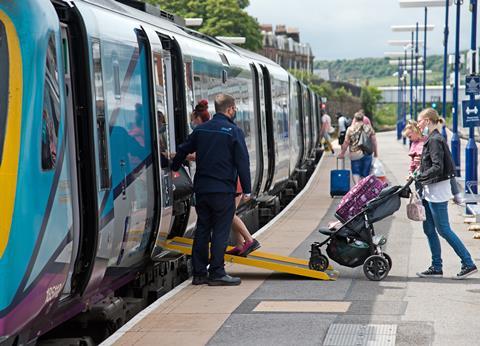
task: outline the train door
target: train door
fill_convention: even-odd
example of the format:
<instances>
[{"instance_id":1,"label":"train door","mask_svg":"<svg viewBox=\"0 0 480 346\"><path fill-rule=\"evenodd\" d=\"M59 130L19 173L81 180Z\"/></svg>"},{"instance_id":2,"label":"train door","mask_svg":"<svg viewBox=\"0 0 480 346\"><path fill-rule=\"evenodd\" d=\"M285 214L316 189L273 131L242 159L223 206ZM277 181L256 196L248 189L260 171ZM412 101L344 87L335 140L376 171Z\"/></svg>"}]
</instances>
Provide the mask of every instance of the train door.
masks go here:
<instances>
[{"instance_id":1,"label":"train door","mask_svg":"<svg viewBox=\"0 0 480 346\"><path fill-rule=\"evenodd\" d=\"M297 136L299 136L299 142L300 148L299 152L300 164L301 166L304 162L305 154L307 149L306 146L307 142L305 128L305 109L303 101L303 89L301 84L298 81L295 86L297 92L298 112L298 117Z\"/></svg>"},{"instance_id":2,"label":"train door","mask_svg":"<svg viewBox=\"0 0 480 346\"><path fill-rule=\"evenodd\" d=\"M253 72L254 84L255 121L255 124L257 128L257 171L257 176L255 180L258 185L253 187L256 194L261 193L265 191L265 187L267 182L268 164L267 130L266 127L266 105L265 100L264 79L263 72L253 64L250 65Z\"/></svg>"},{"instance_id":3,"label":"train door","mask_svg":"<svg viewBox=\"0 0 480 346\"><path fill-rule=\"evenodd\" d=\"M73 94L73 88L70 59L70 46L68 36L68 28L66 24L61 24L61 31L62 53L64 72L65 95L66 103L67 144L69 155L69 167L71 183L70 187L72 196L73 212L73 220L70 243L67 247L62 259L71 264L68 274L67 281L63 289L62 299L68 296L75 290L72 290L72 279L74 276L74 263L76 262L79 251L80 243L80 228L79 199L78 178L76 162L73 158L77 157L75 135L74 121Z\"/></svg>"},{"instance_id":4,"label":"train door","mask_svg":"<svg viewBox=\"0 0 480 346\"><path fill-rule=\"evenodd\" d=\"M149 51L147 39L134 21L125 21L113 15L109 17L102 15L102 19L109 22L98 34L93 27L90 42L92 54L93 91L95 99L96 141L98 176L97 181L99 198L102 202L99 209L100 222L99 241L97 252L97 264L98 271L94 271L96 277L91 280L99 280L107 267L128 268L142 261L150 243L155 215L155 178L152 158L154 147L152 136L150 85ZM115 32L115 26L123 25L123 41L111 40Z\"/></svg>"},{"instance_id":5,"label":"train door","mask_svg":"<svg viewBox=\"0 0 480 346\"><path fill-rule=\"evenodd\" d=\"M263 86L260 86L264 89L265 103L265 115L267 152L268 158L268 168L267 181L265 185L265 192L268 192L272 183L275 171L275 167L277 150L274 137L275 130L274 126L272 102L272 95L271 78L268 69L262 65L261 68L263 75Z\"/></svg>"},{"instance_id":6,"label":"train door","mask_svg":"<svg viewBox=\"0 0 480 346\"><path fill-rule=\"evenodd\" d=\"M155 139L155 168L157 172L157 185L160 189L156 189L155 195L157 199L156 209L157 217L154 223L155 231L155 240L151 255L152 259L157 259L162 257L165 252L162 245L168 236L172 219L172 173L170 169L169 162L172 135L169 130L173 125L173 117L170 111L172 103L170 98L173 92L171 82L170 53L163 50L162 44L157 33L149 28L144 28L150 47L150 52L151 78L153 81L152 99L153 107L152 111L154 115L152 132Z\"/></svg>"}]
</instances>

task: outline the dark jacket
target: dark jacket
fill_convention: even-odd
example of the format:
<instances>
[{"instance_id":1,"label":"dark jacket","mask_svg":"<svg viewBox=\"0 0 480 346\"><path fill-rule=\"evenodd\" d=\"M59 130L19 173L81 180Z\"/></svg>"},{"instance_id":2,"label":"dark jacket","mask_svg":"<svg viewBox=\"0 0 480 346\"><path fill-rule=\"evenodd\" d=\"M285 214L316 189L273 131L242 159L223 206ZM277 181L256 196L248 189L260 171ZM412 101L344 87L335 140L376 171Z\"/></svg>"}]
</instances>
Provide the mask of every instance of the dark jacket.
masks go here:
<instances>
[{"instance_id":1,"label":"dark jacket","mask_svg":"<svg viewBox=\"0 0 480 346\"><path fill-rule=\"evenodd\" d=\"M232 120L223 114L217 112L211 120L196 127L187 140L187 141L179 146L175 157L172 164L172 169L176 172L189 153L196 152L196 171L194 179L194 191L197 193L235 193L237 180L239 176L242 187L243 193L251 193L251 184L249 156L243 132Z\"/></svg>"},{"instance_id":2,"label":"dark jacket","mask_svg":"<svg viewBox=\"0 0 480 346\"><path fill-rule=\"evenodd\" d=\"M451 153L445 140L438 130L434 130L428 137L424 145L422 153L420 169L420 173L417 178L417 179L423 186L450 179L455 173L455 168L451 154Z\"/></svg>"}]
</instances>

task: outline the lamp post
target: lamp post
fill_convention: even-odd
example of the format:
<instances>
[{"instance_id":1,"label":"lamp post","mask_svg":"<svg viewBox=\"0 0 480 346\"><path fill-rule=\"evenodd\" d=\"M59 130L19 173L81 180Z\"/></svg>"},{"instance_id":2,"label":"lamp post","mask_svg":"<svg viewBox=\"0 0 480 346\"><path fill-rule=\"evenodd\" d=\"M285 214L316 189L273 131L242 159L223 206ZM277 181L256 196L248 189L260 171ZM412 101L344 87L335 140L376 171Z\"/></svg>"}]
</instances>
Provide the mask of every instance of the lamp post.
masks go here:
<instances>
[{"instance_id":1,"label":"lamp post","mask_svg":"<svg viewBox=\"0 0 480 346\"><path fill-rule=\"evenodd\" d=\"M448 8L453 0L398 0L401 8L424 7L424 25L426 29L427 25L427 19L428 7L446 7L446 21L445 23L446 29L444 41L445 46L444 65L444 82L443 115L444 119L446 119L446 72L447 47L448 33ZM426 49L427 35L425 29L424 33L424 63L423 86L423 102L422 104L425 108L426 96L426 68L427 62ZM442 133L445 138L447 137L445 126L442 129Z\"/></svg>"},{"instance_id":2,"label":"lamp post","mask_svg":"<svg viewBox=\"0 0 480 346\"><path fill-rule=\"evenodd\" d=\"M410 77L410 117L413 118L413 101L414 103L413 94L413 71L414 67L412 63L410 63L409 69L405 68L408 66L407 59L408 59L407 54L407 50L411 50L410 62L414 61L413 54L414 56L414 49L415 45L414 40L414 36L415 26L402 26L392 26L392 31L407 31L411 32L411 40L390 40L387 42L391 45L400 46L404 46L404 71L407 70ZM418 41L418 45L423 45L423 41ZM406 119L406 113L404 118Z\"/></svg>"},{"instance_id":3,"label":"lamp post","mask_svg":"<svg viewBox=\"0 0 480 346\"><path fill-rule=\"evenodd\" d=\"M403 92L404 66L402 60L390 60L389 63L393 64L398 66L396 76L398 77L397 90L397 140L400 140L402 137L402 132L405 125L405 121L403 115ZM400 58L404 56L404 52L385 52L384 55L389 58Z\"/></svg>"},{"instance_id":4,"label":"lamp post","mask_svg":"<svg viewBox=\"0 0 480 346\"><path fill-rule=\"evenodd\" d=\"M465 152L466 157L465 184L472 183L472 189L474 193L477 193L477 187L476 183L478 179L478 152L474 137L474 126L469 126L469 137ZM471 67L472 76L476 74L476 49L477 13L478 0L470 0L471 20L471 45L470 47L472 56ZM457 0L457 19L459 22L459 9L462 1ZM470 97L472 103L475 99L475 95L471 92ZM458 69L458 60L459 58L456 54L456 66Z\"/></svg>"},{"instance_id":5,"label":"lamp post","mask_svg":"<svg viewBox=\"0 0 480 346\"><path fill-rule=\"evenodd\" d=\"M458 97L459 81L460 49L460 14L461 6L464 0L456 0L455 4L456 6L456 29L455 38L454 73L454 80L453 99L452 116L453 120L452 127L453 133L451 141L451 149L452 155L455 165L455 173L458 178L461 174L460 164L461 152L460 138L458 134L458 109L459 101Z\"/></svg>"},{"instance_id":6,"label":"lamp post","mask_svg":"<svg viewBox=\"0 0 480 346\"><path fill-rule=\"evenodd\" d=\"M426 24L422 27L420 27L418 22L413 25L397 25L391 26L392 31L397 32L406 32L415 33L415 40L412 40L410 43L414 42L415 53L412 49L412 60L415 59L415 77L414 81L415 85L415 90L414 105L411 113L413 118L416 119L417 110L418 94L418 65L416 62L419 58L419 46L423 45L425 54L426 52L426 46L425 42L426 36L426 32L434 30L435 25L428 25ZM426 68L425 64L426 58L426 53L422 60L424 64L423 67L424 81L426 73L425 72ZM420 30L425 32L423 41L419 41L419 34ZM426 88L424 83L423 88L423 103L425 103L425 90ZM413 80L413 74L412 76L412 82Z\"/></svg>"}]
</instances>

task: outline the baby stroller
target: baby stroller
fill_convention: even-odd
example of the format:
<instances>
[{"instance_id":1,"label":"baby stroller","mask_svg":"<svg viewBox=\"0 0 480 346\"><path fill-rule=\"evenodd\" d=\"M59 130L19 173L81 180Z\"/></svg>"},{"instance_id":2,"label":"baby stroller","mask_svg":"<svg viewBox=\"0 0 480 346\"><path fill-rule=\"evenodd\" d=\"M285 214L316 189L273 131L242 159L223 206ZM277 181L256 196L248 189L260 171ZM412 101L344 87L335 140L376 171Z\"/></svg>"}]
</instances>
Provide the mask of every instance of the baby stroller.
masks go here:
<instances>
[{"instance_id":1,"label":"baby stroller","mask_svg":"<svg viewBox=\"0 0 480 346\"><path fill-rule=\"evenodd\" d=\"M337 214L335 215L341 223L339 227L330 228L320 227L318 231L329 237L322 242L314 242L311 246L311 254L309 262L309 269L324 271L329 267L329 259L320 251L323 245L327 244L326 251L330 259L344 266L353 268L362 265L365 276L371 281L379 281L385 278L392 267L392 260L388 254L382 251L382 247L386 242L386 238L375 234L373 224L395 213L400 207L402 198L410 198L410 189L413 179L409 179L405 186L393 186L384 188L377 197L369 201L360 212L348 220L344 220Z\"/></svg>"}]
</instances>

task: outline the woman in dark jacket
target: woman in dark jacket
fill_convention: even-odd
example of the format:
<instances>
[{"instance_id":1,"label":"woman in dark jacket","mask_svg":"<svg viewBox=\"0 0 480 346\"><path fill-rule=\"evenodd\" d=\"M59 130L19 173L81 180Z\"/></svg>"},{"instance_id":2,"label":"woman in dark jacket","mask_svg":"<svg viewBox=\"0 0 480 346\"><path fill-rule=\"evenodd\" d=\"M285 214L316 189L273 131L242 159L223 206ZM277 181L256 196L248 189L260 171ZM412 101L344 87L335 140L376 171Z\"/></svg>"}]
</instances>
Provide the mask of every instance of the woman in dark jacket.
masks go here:
<instances>
[{"instance_id":1,"label":"woman in dark jacket","mask_svg":"<svg viewBox=\"0 0 480 346\"><path fill-rule=\"evenodd\" d=\"M423 148L419 173L416 180L421 183L423 190L423 202L426 212L426 219L423 223L424 234L426 234L432 255L432 265L424 272L416 273L420 277L443 277L440 239L439 235L443 237L461 259L462 266L460 271L453 279L463 279L478 271L470 254L462 242L450 227L448 216L448 201L452 197L450 179L454 174L454 164L447 143L437 129L438 125L444 121L433 108L429 108L422 111L419 115L418 125L424 134L428 136Z\"/></svg>"}]
</instances>

